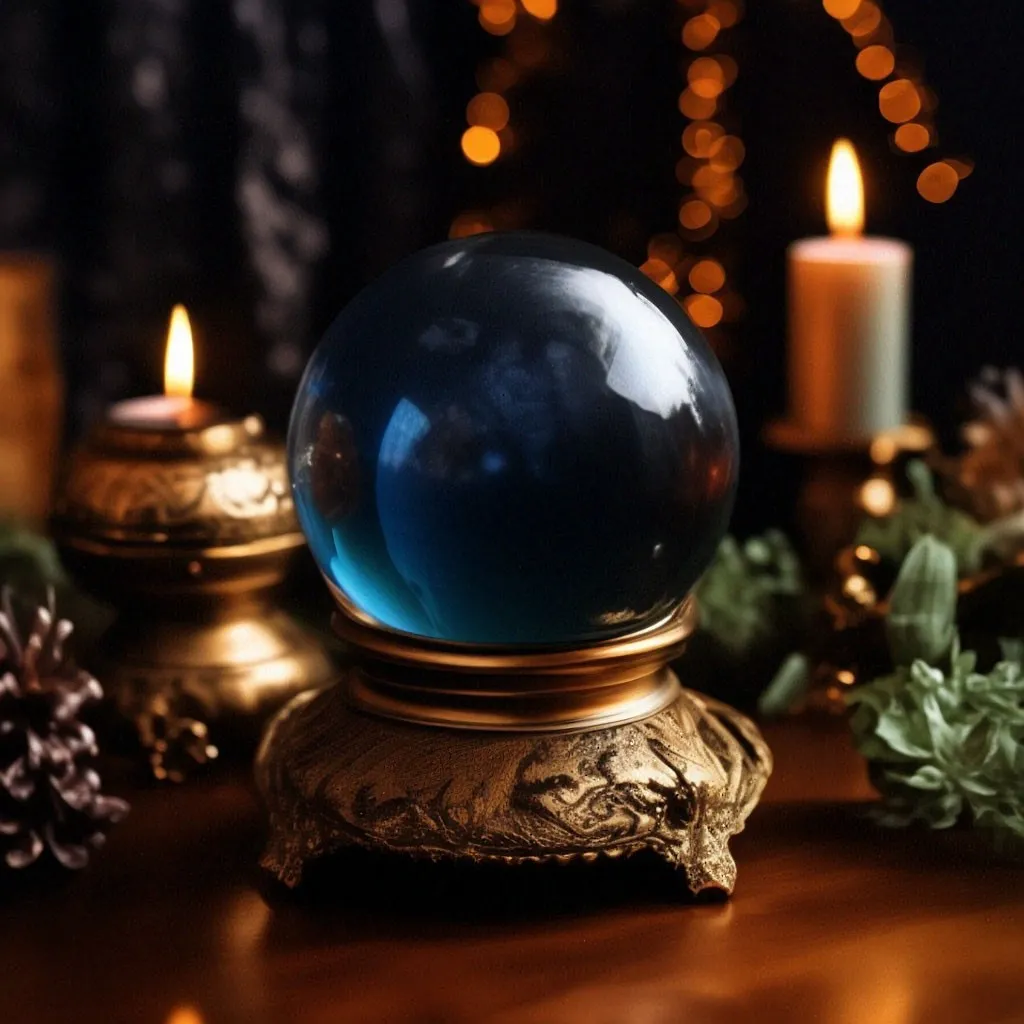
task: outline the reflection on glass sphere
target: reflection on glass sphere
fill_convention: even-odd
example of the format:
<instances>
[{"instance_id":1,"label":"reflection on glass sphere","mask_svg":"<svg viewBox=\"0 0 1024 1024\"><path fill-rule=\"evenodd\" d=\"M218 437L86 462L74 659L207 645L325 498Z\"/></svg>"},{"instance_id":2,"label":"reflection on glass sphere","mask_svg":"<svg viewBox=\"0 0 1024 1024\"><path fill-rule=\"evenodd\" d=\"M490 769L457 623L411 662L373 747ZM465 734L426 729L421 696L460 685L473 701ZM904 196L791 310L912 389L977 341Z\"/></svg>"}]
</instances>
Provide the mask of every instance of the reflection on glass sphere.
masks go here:
<instances>
[{"instance_id":1,"label":"reflection on glass sphere","mask_svg":"<svg viewBox=\"0 0 1024 1024\"><path fill-rule=\"evenodd\" d=\"M739 464L735 412L724 374L703 338L674 301L632 266L590 245L538 234L490 234L444 243L408 258L359 294L331 326L305 372L292 415L288 450L298 513L318 564L349 612L386 628L454 642L497 644L580 643L629 633L658 622L679 604L708 562L728 523Z\"/></svg>"}]
</instances>

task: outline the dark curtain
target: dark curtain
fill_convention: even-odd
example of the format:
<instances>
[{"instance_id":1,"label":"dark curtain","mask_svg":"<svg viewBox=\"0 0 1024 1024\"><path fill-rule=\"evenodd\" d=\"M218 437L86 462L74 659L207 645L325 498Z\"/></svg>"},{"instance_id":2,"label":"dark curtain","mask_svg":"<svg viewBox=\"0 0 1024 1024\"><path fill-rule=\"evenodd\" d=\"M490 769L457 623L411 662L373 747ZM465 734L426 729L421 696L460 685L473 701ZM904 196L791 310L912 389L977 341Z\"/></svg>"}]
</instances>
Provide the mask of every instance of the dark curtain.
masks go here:
<instances>
[{"instance_id":1,"label":"dark curtain","mask_svg":"<svg viewBox=\"0 0 1024 1024\"><path fill-rule=\"evenodd\" d=\"M198 393L243 410L258 408L281 430L298 377L319 332L360 286L406 253L444 237L459 210L487 207L512 226L543 228L588 238L640 264L651 235L674 228L678 202L680 6L675 0L563 0L528 73L512 93L516 151L487 169L471 168L458 149L480 62L511 45L482 33L470 0L96 0L2 0L0 15L0 248L50 250L60 263L70 430L76 432L114 398L158 389L167 312L177 300L189 305L198 337ZM1021 82L1015 67L1024 17L1021 5L886 1L898 40L917 49L936 94L943 152L974 156L978 168L949 203L932 208L913 191L921 161L894 153L877 109L877 87L855 74L851 42L816 0L751 0L732 44L741 71L731 98L748 150L743 172L751 202L728 242L748 313L723 349L747 438L747 480L761 494L775 471L756 449L760 426L785 403L784 252L789 239L822 231L821 174L834 135L851 135L866 159L871 230L907 237L917 248L914 403L950 433L965 379L983 363L1022 361L1015 307L1024 263L1018 243Z\"/></svg>"}]
</instances>

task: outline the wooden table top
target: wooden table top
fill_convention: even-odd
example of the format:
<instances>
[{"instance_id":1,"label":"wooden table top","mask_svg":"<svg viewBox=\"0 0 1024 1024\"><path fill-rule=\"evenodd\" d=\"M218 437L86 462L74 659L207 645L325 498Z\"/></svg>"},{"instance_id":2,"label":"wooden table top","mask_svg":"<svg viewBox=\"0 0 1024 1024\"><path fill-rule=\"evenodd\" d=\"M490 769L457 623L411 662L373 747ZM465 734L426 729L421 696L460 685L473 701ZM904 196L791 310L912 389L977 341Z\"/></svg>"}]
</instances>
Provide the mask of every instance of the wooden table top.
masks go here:
<instances>
[{"instance_id":1,"label":"wooden table top","mask_svg":"<svg viewBox=\"0 0 1024 1024\"><path fill-rule=\"evenodd\" d=\"M244 777L126 793L135 807L90 868L61 888L30 892L8 880L0 894L0 1020L5 1024L263 1022L516 1022L628 1024L812 1021L828 1024L975 1024L1024 1021L1024 869L997 862L947 836L882 830L864 821L857 805L871 796L864 772L839 723L790 722L767 731L778 765L765 799L734 844L740 879L731 901L695 904L678 899L678 881L651 862L462 872L355 856L336 865L333 889L321 884L303 903L266 889L255 866L264 832L259 810Z\"/></svg>"}]
</instances>

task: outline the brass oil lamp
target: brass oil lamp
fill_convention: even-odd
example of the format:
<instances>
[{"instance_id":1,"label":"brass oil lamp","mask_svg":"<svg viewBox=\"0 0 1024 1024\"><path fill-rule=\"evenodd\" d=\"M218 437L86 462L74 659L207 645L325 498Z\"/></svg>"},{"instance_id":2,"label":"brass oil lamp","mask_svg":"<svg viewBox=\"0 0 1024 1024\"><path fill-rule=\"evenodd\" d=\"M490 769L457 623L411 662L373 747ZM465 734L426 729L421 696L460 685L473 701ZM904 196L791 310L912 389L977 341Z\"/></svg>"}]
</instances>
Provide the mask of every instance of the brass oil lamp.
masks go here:
<instances>
[{"instance_id":1,"label":"brass oil lamp","mask_svg":"<svg viewBox=\"0 0 1024 1024\"><path fill-rule=\"evenodd\" d=\"M182 778L193 764L217 755L217 744L254 734L267 714L293 695L330 677L331 665L321 642L277 606L274 593L304 541L295 517L282 446L267 440L260 417L232 418L214 406L192 398L192 335L185 309L176 306L171 319L165 369L165 394L119 402L69 458L52 525L64 563L85 590L116 608L117 619L99 642L94 667L121 711L135 723L157 777Z\"/></svg>"}]
</instances>

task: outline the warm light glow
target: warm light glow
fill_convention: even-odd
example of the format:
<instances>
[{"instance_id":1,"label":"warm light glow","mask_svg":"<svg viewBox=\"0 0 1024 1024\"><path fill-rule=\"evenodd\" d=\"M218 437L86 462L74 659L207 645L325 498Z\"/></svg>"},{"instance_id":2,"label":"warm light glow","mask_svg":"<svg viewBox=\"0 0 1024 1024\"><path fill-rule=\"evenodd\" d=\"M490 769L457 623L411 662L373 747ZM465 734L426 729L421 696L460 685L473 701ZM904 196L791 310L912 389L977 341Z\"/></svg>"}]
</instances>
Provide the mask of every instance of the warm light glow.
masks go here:
<instances>
[{"instance_id":1,"label":"warm light glow","mask_svg":"<svg viewBox=\"0 0 1024 1024\"><path fill-rule=\"evenodd\" d=\"M164 373L164 390L166 395L180 397L191 397L194 380L194 361L192 333L187 311L181 304L174 306L171 315L166 346Z\"/></svg>"},{"instance_id":2,"label":"warm light glow","mask_svg":"<svg viewBox=\"0 0 1024 1024\"><path fill-rule=\"evenodd\" d=\"M688 230L698 230L709 225L713 216L708 205L701 200L693 199L683 203L679 211L679 220L681 225Z\"/></svg>"},{"instance_id":3,"label":"warm light glow","mask_svg":"<svg viewBox=\"0 0 1024 1024\"><path fill-rule=\"evenodd\" d=\"M703 164L699 161L689 156L684 156L677 162L675 170L676 181L683 185L690 185L696 172Z\"/></svg>"},{"instance_id":4,"label":"warm light glow","mask_svg":"<svg viewBox=\"0 0 1024 1024\"><path fill-rule=\"evenodd\" d=\"M696 292L705 293L711 293L719 291L724 285L726 278L724 269L719 261L712 259L701 259L690 270L688 277L690 285Z\"/></svg>"},{"instance_id":5,"label":"warm light glow","mask_svg":"<svg viewBox=\"0 0 1024 1024\"><path fill-rule=\"evenodd\" d=\"M647 244L647 254L650 259L659 260L672 267L684 259L684 249L682 243L676 234L667 232L654 235Z\"/></svg>"},{"instance_id":6,"label":"warm light glow","mask_svg":"<svg viewBox=\"0 0 1024 1024\"><path fill-rule=\"evenodd\" d=\"M931 144L931 133L925 125L913 122L909 122L899 126L895 132L894 139L896 146L903 151L909 153L921 152Z\"/></svg>"},{"instance_id":7,"label":"warm light glow","mask_svg":"<svg viewBox=\"0 0 1024 1024\"><path fill-rule=\"evenodd\" d=\"M714 0L707 7L707 14L716 19L722 29L730 28L736 25L740 16L740 8L736 0Z\"/></svg>"},{"instance_id":8,"label":"warm light glow","mask_svg":"<svg viewBox=\"0 0 1024 1024\"><path fill-rule=\"evenodd\" d=\"M827 220L830 231L835 235L856 236L862 232L864 221L864 206L863 183L855 150L849 140L839 138L833 146L827 177Z\"/></svg>"},{"instance_id":9,"label":"warm light glow","mask_svg":"<svg viewBox=\"0 0 1024 1024\"><path fill-rule=\"evenodd\" d=\"M697 121L687 126L682 135L682 145L684 149L690 156L700 159L706 159L711 156L714 144L724 137L724 129L717 123L705 121Z\"/></svg>"},{"instance_id":10,"label":"warm light glow","mask_svg":"<svg viewBox=\"0 0 1024 1024\"><path fill-rule=\"evenodd\" d=\"M860 5L861 0L823 0L823 5L826 12L832 17L836 19L842 19L852 16Z\"/></svg>"},{"instance_id":11,"label":"warm light glow","mask_svg":"<svg viewBox=\"0 0 1024 1024\"><path fill-rule=\"evenodd\" d=\"M745 147L739 136L727 135L713 143L709 152L710 166L717 171L722 172L734 171L740 167L745 158Z\"/></svg>"},{"instance_id":12,"label":"warm light glow","mask_svg":"<svg viewBox=\"0 0 1024 1024\"><path fill-rule=\"evenodd\" d=\"M515 26L517 9L514 0L486 0L481 5L479 10L478 19L484 30L493 35L508 35Z\"/></svg>"},{"instance_id":13,"label":"warm light glow","mask_svg":"<svg viewBox=\"0 0 1024 1024\"><path fill-rule=\"evenodd\" d=\"M690 18L684 25L682 31L682 40L684 45L691 50L704 50L713 43L721 28L719 21L712 15L705 13Z\"/></svg>"},{"instance_id":14,"label":"warm light glow","mask_svg":"<svg viewBox=\"0 0 1024 1024\"><path fill-rule=\"evenodd\" d=\"M639 270L670 294L675 294L679 287L677 278L671 267L664 261L656 257L652 257L643 263Z\"/></svg>"},{"instance_id":15,"label":"warm light glow","mask_svg":"<svg viewBox=\"0 0 1024 1024\"><path fill-rule=\"evenodd\" d=\"M899 124L914 119L920 112L922 107L920 95L915 85L909 79L903 78L887 83L879 92L879 109L883 116L891 122Z\"/></svg>"},{"instance_id":16,"label":"warm light glow","mask_svg":"<svg viewBox=\"0 0 1024 1024\"><path fill-rule=\"evenodd\" d=\"M695 59L686 71L690 89L697 95L706 99L713 99L720 95L726 87L726 76L722 66L717 59L710 57L703 57Z\"/></svg>"},{"instance_id":17,"label":"warm light glow","mask_svg":"<svg viewBox=\"0 0 1024 1024\"><path fill-rule=\"evenodd\" d=\"M494 230L493 222L487 214L480 211L466 211L456 216L450 225L448 237L452 239L467 237L477 234L489 232Z\"/></svg>"},{"instance_id":18,"label":"warm light glow","mask_svg":"<svg viewBox=\"0 0 1024 1024\"><path fill-rule=\"evenodd\" d=\"M735 59L726 54L720 54L715 59L717 62L724 78L724 84L727 89L735 83L739 73L739 66Z\"/></svg>"},{"instance_id":19,"label":"warm light glow","mask_svg":"<svg viewBox=\"0 0 1024 1024\"><path fill-rule=\"evenodd\" d=\"M968 158L962 158L962 159L947 157L944 162L951 166L957 174L960 181L970 176L974 169L974 162Z\"/></svg>"},{"instance_id":20,"label":"warm light glow","mask_svg":"<svg viewBox=\"0 0 1024 1024\"><path fill-rule=\"evenodd\" d=\"M893 52L886 46L877 44L866 47L858 53L856 60L856 68L861 75L870 80L881 80L886 78L893 72L895 65L895 58Z\"/></svg>"},{"instance_id":21,"label":"warm light glow","mask_svg":"<svg viewBox=\"0 0 1024 1024\"><path fill-rule=\"evenodd\" d=\"M714 115L717 109L717 98L710 98L699 96L688 88L680 94L678 106L681 113L692 120L701 120L709 118Z\"/></svg>"},{"instance_id":22,"label":"warm light glow","mask_svg":"<svg viewBox=\"0 0 1024 1024\"><path fill-rule=\"evenodd\" d=\"M927 166L920 174L917 181L917 188L920 195L929 202L939 204L948 201L956 191L960 178L955 168L945 161L938 161Z\"/></svg>"},{"instance_id":23,"label":"warm light glow","mask_svg":"<svg viewBox=\"0 0 1024 1024\"><path fill-rule=\"evenodd\" d=\"M557 0L521 0L523 8L531 15L539 20L547 21L554 17L557 12Z\"/></svg>"},{"instance_id":24,"label":"warm light glow","mask_svg":"<svg viewBox=\"0 0 1024 1024\"><path fill-rule=\"evenodd\" d=\"M880 27L882 19L881 9L869 0L863 0L852 15L846 18L842 19L841 23L846 30L855 40L868 37Z\"/></svg>"},{"instance_id":25,"label":"warm light glow","mask_svg":"<svg viewBox=\"0 0 1024 1024\"><path fill-rule=\"evenodd\" d=\"M862 484L859 493L860 505L870 515L878 517L884 517L890 514L895 507L896 497L894 489L890 481L882 477L872 477Z\"/></svg>"},{"instance_id":26,"label":"warm light glow","mask_svg":"<svg viewBox=\"0 0 1024 1024\"><path fill-rule=\"evenodd\" d=\"M461 140L461 148L467 160L478 166L485 166L494 162L500 154L501 148L501 143L497 133L493 129L479 125L475 125L468 128L463 134Z\"/></svg>"},{"instance_id":27,"label":"warm light glow","mask_svg":"<svg viewBox=\"0 0 1024 1024\"><path fill-rule=\"evenodd\" d=\"M718 324L722 320L723 310L721 302L713 296L704 294L694 294L686 297L683 303L685 310L690 318L698 327L709 328Z\"/></svg>"},{"instance_id":28,"label":"warm light glow","mask_svg":"<svg viewBox=\"0 0 1024 1024\"><path fill-rule=\"evenodd\" d=\"M494 92L482 92L473 97L467 105L466 114L467 122L471 125L480 125L498 132L508 124L510 114L508 104L502 96Z\"/></svg>"},{"instance_id":29,"label":"warm light glow","mask_svg":"<svg viewBox=\"0 0 1024 1024\"><path fill-rule=\"evenodd\" d=\"M182 1005L173 1008L167 1016L165 1024L204 1024L204 1019L199 1010L194 1007L186 1005Z\"/></svg>"},{"instance_id":30,"label":"warm light glow","mask_svg":"<svg viewBox=\"0 0 1024 1024\"><path fill-rule=\"evenodd\" d=\"M898 453L898 447L895 440L890 433L884 433L875 437L871 442L869 452L872 462L878 465L887 465L894 461Z\"/></svg>"}]
</instances>

